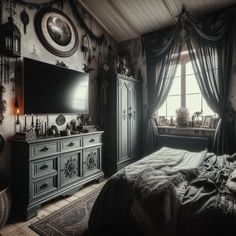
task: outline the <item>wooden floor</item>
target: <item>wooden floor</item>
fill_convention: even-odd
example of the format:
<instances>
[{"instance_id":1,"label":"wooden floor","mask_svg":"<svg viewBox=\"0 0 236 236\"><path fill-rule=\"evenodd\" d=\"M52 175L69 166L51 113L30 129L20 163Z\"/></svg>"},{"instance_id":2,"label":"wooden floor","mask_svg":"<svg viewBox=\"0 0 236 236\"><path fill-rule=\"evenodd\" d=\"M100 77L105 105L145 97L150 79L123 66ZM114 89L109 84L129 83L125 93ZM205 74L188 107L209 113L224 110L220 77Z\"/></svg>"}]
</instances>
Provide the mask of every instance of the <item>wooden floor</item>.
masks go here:
<instances>
[{"instance_id":1,"label":"wooden floor","mask_svg":"<svg viewBox=\"0 0 236 236\"><path fill-rule=\"evenodd\" d=\"M83 188L79 191L73 195L68 197L61 197L57 198L50 202L45 204L39 209L38 214L37 216L28 221L22 222L22 220L17 219L17 216L13 217L14 219L10 220L8 220L12 222L8 222L0 231L0 235L5 236L35 236L39 235L30 229L29 226L30 225L38 220L43 218L53 212L70 203L78 199L98 187L102 184L104 184L104 182L99 183L91 184Z\"/></svg>"}]
</instances>

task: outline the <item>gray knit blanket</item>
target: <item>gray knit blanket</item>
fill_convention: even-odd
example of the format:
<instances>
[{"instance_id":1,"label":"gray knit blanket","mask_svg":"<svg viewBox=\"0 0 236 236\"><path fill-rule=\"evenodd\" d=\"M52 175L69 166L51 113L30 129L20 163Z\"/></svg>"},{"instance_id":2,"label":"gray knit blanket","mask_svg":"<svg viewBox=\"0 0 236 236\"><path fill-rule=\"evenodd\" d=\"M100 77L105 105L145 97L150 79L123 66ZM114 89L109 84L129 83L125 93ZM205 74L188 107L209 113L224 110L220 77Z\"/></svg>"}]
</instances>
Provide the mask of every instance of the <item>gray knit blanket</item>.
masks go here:
<instances>
[{"instance_id":1,"label":"gray knit blanket","mask_svg":"<svg viewBox=\"0 0 236 236\"><path fill-rule=\"evenodd\" d=\"M195 178L198 174L198 168L201 164L206 156L206 150L198 153L164 147L160 150L124 168L111 177L107 182L98 197L92 210L89 222L89 226L88 235L151 235L170 236L175 235L177 224L178 210L183 198L186 188L191 180Z\"/></svg>"}]
</instances>

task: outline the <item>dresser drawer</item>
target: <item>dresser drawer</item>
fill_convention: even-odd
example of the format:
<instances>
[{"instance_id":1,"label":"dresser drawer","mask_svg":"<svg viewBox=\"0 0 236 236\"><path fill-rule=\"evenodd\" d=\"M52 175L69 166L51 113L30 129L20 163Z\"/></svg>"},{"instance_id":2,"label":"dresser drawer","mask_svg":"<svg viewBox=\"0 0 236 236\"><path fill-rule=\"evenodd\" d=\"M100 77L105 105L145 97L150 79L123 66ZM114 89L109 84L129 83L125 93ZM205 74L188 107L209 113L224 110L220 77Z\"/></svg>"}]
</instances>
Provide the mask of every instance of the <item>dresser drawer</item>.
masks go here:
<instances>
[{"instance_id":1,"label":"dresser drawer","mask_svg":"<svg viewBox=\"0 0 236 236\"><path fill-rule=\"evenodd\" d=\"M57 157L53 157L55 158L48 159L42 160L44 161L33 162L32 165L32 177L35 178L47 175L47 174L56 173L58 168L57 165Z\"/></svg>"},{"instance_id":2,"label":"dresser drawer","mask_svg":"<svg viewBox=\"0 0 236 236\"><path fill-rule=\"evenodd\" d=\"M50 177L43 180L37 181L33 183L33 189L32 194L33 192L33 198L38 197L49 192L54 191L57 189L57 175Z\"/></svg>"},{"instance_id":3,"label":"dresser drawer","mask_svg":"<svg viewBox=\"0 0 236 236\"><path fill-rule=\"evenodd\" d=\"M50 143L46 143L38 145L32 145L30 148L30 152L32 157L39 157L46 156L57 153L59 151L58 144L57 142L52 142Z\"/></svg>"},{"instance_id":4,"label":"dresser drawer","mask_svg":"<svg viewBox=\"0 0 236 236\"><path fill-rule=\"evenodd\" d=\"M85 147L94 146L92 145L100 144L101 142L101 135L90 135L86 136L83 138L84 146Z\"/></svg>"},{"instance_id":5,"label":"dresser drawer","mask_svg":"<svg viewBox=\"0 0 236 236\"><path fill-rule=\"evenodd\" d=\"M61 150L64 151L74 150L75 149L82 148L82 138L79 138L75 139L63 140L61 143Z\"/></svg>"}]
</instances>

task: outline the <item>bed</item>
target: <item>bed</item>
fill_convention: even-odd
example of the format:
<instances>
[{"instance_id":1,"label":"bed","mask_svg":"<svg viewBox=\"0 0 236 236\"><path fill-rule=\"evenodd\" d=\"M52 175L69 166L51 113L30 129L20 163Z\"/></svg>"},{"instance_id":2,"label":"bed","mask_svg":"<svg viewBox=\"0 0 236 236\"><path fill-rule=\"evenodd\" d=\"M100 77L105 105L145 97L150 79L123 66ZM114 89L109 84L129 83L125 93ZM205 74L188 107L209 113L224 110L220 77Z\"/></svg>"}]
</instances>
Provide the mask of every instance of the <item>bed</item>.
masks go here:
<instances>
[{"instance_id":1,"label":"bed","mask_svg":"<svg viewBox=\"0 0 236 236\"><path fill-rule=\"evenodd\" d=\"M136 235L155 236L159 235L172 236L190 236L229 235L236 231L236 157L227 155L219 156L204 151L200 152L192 152L164 147L163 148L140 160L124 168L111 177L105 184L94 205L90 216L88 229L86 235L96 236L97 235Z\"/></svg>"}]
</instances>

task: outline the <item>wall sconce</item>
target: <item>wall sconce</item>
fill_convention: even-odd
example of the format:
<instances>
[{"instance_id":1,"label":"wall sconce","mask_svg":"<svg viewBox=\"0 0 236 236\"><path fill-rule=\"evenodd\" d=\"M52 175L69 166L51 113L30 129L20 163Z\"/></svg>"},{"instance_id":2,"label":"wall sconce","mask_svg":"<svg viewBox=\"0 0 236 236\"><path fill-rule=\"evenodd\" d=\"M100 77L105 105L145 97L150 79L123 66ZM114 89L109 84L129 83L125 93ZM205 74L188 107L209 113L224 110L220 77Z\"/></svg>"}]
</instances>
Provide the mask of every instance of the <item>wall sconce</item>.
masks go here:
<instances>
[{"instance_id":1,"label":"wall sconce","mask_svg":"<svg viewBox=\"0 0 236 236\"><path fill-rule=\"evenodd\" d=\"M21 35L20 31L16 25L14 23L13 15L15 14L14 7L12 0L10 0L8 4L10 5L6 8L10 15L8 18L8 22L0 26L0 53L3 55L10 57L20 57L21 55Z\"/></svg>"}]
</instances>

